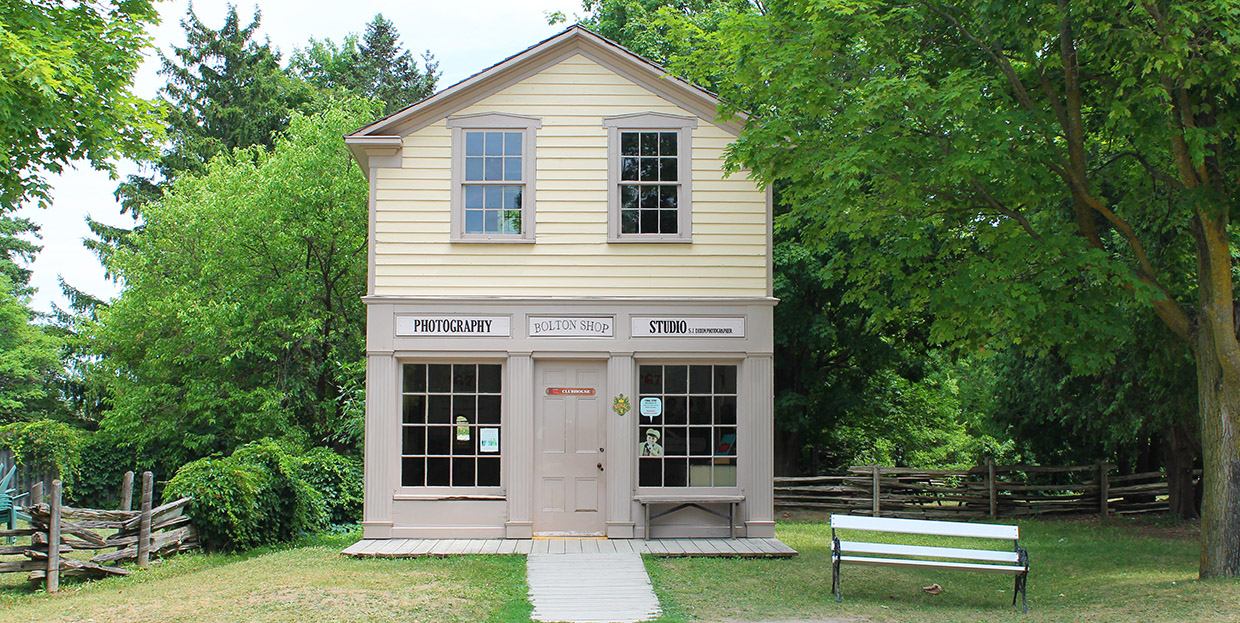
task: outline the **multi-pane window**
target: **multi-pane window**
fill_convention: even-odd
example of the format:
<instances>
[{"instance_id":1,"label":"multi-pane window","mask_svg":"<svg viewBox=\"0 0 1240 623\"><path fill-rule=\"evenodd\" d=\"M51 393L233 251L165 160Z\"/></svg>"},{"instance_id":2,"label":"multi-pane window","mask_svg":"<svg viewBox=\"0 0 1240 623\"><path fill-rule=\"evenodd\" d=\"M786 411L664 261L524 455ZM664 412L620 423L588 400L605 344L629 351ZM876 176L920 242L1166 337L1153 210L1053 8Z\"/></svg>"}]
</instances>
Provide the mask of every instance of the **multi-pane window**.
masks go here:
<instances>
[{"instance_id":1,"label":"multi-pane window","mask_svg":"<svg viewBox=\"0 0 1240 623\"><path fill-rule=\"evenodd\" d=\"M641 404L638 412L639 440L639 487L736 487L737 425L737 365L642 365L639 369L639 391Z\"/></svg>"},{"instance_id":2,"label":"multi-pane window","mask_svg":"<svg viewBox=\"0 0 1240 623\"><path fill-rule=\"evenodd\" d=\"M451 208L450 233L452 242L530 243L534 241L536 182L535 169L537 131L541 124L539 118L503 113L480 113L454 116L447 119L446 124L452 135Z\"/></svg>"},{"instance_id":3,"label":"multi-pane window","mask_svg":"<svg viewBox=\"0 0 1240 623\"><path fill-rule=\"evenodd\" d=\"M608 242L613 243L691 242L692 218L692 134L697 125L697 117L645 112L603 118L603 126L608 130Z\"/></svg>"},{"instance_id":4,"label":"multi-pane window","mask_svg":"<svg viewBox=\"0 0 1240 623\"><path fill-rule=\"evenodd\" d=\"M464 180L464 207L465 211L464 234L521 234L522 221L521 203L524 190L523 177L523 131L465 131Z\"/></svg>"},{"instance_id":5,"label":"multi-pane window","mask_svg":"<svg viewBox=\"0 0 1240 623\"><path fill-rule=\"evenodd\" d=\"M652 132L620 132L620 183L621 234L678 234L678 195L679 191L678 132L670 131Z\"/></svg>"},{"instance_id":6,"label":"multi-pane window","mask_svg":"<svg viewBox=\"0 0 1240 623\"><path fill-rule=\"evenodd\" d=\"M499 487L500 483L502 381L500 364L404 364L403 369L402 398L402 485L409 487Z\"/></svg>"}]
</instances>

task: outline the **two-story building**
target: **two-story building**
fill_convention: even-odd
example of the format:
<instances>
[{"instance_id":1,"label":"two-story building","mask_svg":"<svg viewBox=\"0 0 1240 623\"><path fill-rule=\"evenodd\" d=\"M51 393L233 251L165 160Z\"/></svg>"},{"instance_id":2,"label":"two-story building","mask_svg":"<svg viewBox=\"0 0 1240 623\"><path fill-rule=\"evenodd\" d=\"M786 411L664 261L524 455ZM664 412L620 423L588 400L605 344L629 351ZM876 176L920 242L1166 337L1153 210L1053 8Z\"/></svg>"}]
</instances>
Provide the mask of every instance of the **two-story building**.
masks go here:
<instances>
[{"instance_id":1,"label":"two-story building","mask_svg":"<svg viewBox=\"0 0 1240 623\"><path fill-rule=\"evenodd\" d=\"M648 539L642 495L744 497L737 506L656 507L653 536L726 536L729 511L735 510L735 533L752 537L773 537L771 196L743 174L724 175L724 151L744 121L720 121L715 97L586 29L575 26L404 110L359 130L345 138L369 180L370 233L365 450L364 538L529 538L534 535L590 535Z\"/></svg>"}]
</instances>

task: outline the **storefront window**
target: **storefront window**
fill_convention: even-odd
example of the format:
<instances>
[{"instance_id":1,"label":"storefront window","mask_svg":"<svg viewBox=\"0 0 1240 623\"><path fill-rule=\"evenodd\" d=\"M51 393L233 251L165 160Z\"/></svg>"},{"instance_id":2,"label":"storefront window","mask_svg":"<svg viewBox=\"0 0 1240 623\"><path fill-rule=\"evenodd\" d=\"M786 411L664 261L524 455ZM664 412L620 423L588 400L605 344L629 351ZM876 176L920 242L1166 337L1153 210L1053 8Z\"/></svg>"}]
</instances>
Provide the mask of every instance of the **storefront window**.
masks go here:
<instances>
[{"instance_id":1,"label":"storefront window","mask_svg":"<svg viewBox=\"0 0 1240 623\"><path fill-rule=\"evenodd\" d=\"M737 365L644 365L639 368L639 403L637 407L639 432L639 487L736 487L737 425Z\"/></svg>"},{"instance_id":2,"label":"storefront window","mask_svg":"<svg viewBox=\"0 0 1240 623\"><path fill-rule=\"evenodd\" d=\"M403 369L402 404L402 484L409 487L436 486L471 487L496 487L500 486L501 392L501 366L497 364L404 364Z\"/></svg>"}]
</instances>

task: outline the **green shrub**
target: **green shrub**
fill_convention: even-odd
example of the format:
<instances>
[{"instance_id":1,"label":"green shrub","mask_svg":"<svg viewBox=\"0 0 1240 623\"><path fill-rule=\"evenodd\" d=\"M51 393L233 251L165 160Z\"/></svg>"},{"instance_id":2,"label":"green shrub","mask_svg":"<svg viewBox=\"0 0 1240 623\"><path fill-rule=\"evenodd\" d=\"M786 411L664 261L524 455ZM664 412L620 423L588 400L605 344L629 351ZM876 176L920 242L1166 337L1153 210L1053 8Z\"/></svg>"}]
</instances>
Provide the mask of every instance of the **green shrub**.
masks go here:
<instances>
[{"instance_id":1,"label":"green shrub","mask_svg":"<svg viewBox=\"0 0 1240 623\"><path fill-rule=\"evenodd\" d=\"M188 510L204 548L224 550L239 550L254 547L271 541L273 535L263 533L260 521L263 511L259 502L265 495L265 487L269 478L262 468L239 461L233 457L200 459L182 466L165 488L164 499L169 501L184 497L192 497L193 501Z\"/></svg>"},{"instance_id":2,"label":"green shrub","mask_svg":"<svg viewBox=\"0 0 1240 623\"><path fill-rule=\"evenodd\" d=\"M0 447L8 448L12 453L16 463L36 472L42 472L62 481L66 489L70 488L81 468L81 452L85 437L83 431L68 424L52 420L38 420L26 422L16 422L0 427Z\"/></svg>"},{"instance_id":3,"label":"green shrub","mask_svg":"<svg viewBox=\"0 0 1240 623\"><path fill-rule=\"evenodd\" d=\"M340 455L327 448L317 447L305 453L301 458L302 477L311 486L320 493L326 506L330 523L334 525L357 523L361 518L363 498L363 468L360 460Z\"/></svg>"},{"instance_id":4,"label":"green shrub","mask_svg":"<svg viewBox=\"0 0 1240 623\"><path fill-rule=\"evenodd\" d=\"M183 466L169 483L164 492L165 502L184 496L195 498L189 510L205 547L212 549L239 550L288 540L322 528L327 521L327 510L322 495L303 479L300 458L277 441L265 439L238 448L231 457L201 459Z\"/></svg>"},{"instance_id":5,"label":"green shrub","mask_svg":"<svg viewBox=\"0 0 1240 623\"><path fill-rule=\"evenodd\" d=\"M141 475L136 450L121 444L116 436L103 431L86 434L81 450L80 472L76 478L69 504L79 507L108 509L118 508L124 472L131 470L135 472L135 505L140 500Z\"/></svg>"},{"instance_id":6,"label":"green shrub","mask_svg":"<svg viewBox=\"0 0 1240 623\"><path fill-rule=\"evenodd\" d=\"M267 499L263 500L266 511L261 523L278 536L276 540L283 541L307 532L314 532L325 526L327 521L327 509L322 495L303 478L300 458L286 446L269 438L240 446L232 456L242 462L257 466L265 470L269 479L264 494Z\"/></svg>"}]
</instances>

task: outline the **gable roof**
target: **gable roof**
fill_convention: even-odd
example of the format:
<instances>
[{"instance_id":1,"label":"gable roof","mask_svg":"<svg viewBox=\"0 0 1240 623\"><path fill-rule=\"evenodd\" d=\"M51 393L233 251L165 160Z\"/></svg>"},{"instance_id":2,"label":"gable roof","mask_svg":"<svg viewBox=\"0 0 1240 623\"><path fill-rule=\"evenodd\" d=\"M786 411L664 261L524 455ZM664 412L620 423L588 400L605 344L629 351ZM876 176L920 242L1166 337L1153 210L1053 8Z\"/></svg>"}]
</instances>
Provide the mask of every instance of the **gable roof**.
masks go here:
<instances>
[{"instance_id":1,"label":"gable roof","mask_svg":"<svg viewBox=\"0 0 1240 623\"><path fill-rule=\"evenodd\" d=\"M567 29L457 83L423 100L347 135L345 139L364 170L368 170L366 147L390 149L400 143L394 141L471 105L505 88L577 54L582 55L641 86L658 96L737 136L745 118L741 113L736 120L718 120L719 98L711 92L670 75L664 68L575 23Z\"/></svg>"}]
</instances>

